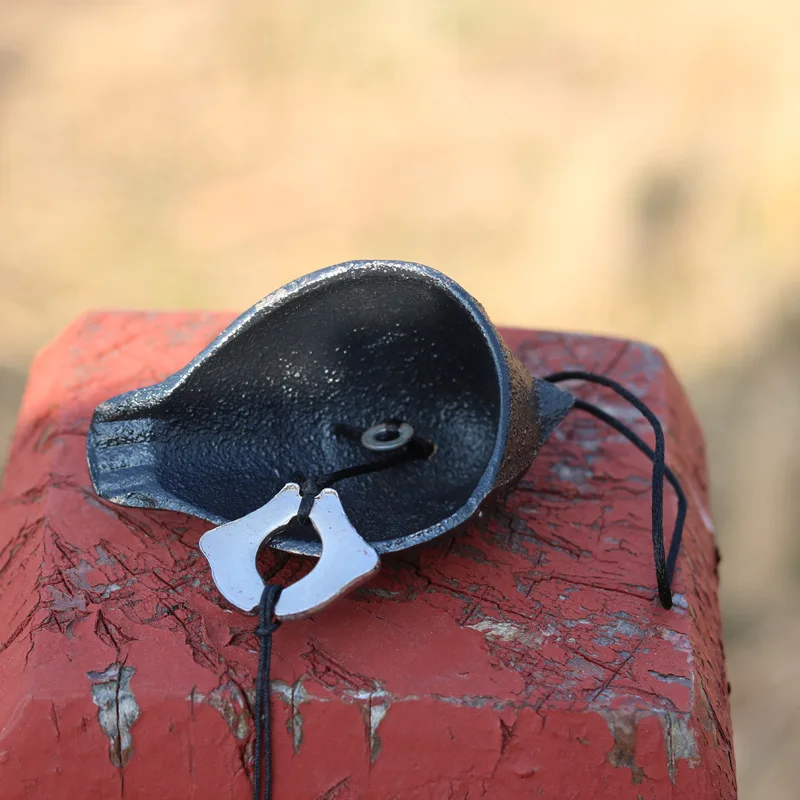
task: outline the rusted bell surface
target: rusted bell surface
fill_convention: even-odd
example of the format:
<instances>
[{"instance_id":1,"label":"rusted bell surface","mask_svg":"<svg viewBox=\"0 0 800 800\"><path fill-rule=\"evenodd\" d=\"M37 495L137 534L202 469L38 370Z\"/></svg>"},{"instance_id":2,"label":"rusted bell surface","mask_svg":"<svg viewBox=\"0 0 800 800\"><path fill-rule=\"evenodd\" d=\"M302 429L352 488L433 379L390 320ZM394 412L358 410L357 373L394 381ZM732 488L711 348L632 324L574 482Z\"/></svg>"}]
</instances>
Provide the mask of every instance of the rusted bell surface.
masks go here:
<instances>
[{"instance_id":1,"label":"rusted bell surface","mask_svg":"<svg viewBox=\"0 0 800 800\"><path fill-rule=\"evenodd\" d=\"M481 306L455 282L429 267L406 262L356 261L329 267L287 284L245 312L182 370L158 384L123 394L97 406L89 434L87 449L91 476L98 494L118 504L178 510L221 524L242 518L268 503L286 484L382 457L359 440L337 433L342 426L365 431L388 419L402 421L435 447L430 457L341 481L335 488L353 528L379 553L399 550L431 539L465 522L492 491L513 481L527 468L543 442L573 404L571 395L529 375L503 343ZM320 542L307 525L290 525L271 545L288 551L320 555Z\"/></svg>"}]
</instances>

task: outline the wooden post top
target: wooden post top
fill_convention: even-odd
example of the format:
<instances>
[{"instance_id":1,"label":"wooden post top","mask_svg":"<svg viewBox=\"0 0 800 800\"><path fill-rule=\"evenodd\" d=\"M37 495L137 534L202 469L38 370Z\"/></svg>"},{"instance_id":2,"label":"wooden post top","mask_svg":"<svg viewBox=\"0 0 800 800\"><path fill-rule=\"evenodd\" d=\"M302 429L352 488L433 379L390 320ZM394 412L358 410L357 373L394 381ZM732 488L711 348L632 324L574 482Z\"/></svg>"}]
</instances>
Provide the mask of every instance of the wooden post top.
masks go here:
<instances>
[{"instance_id":1,"label":"wooden post top","mask_svg":"<svg viewBox=\"0 0 800 800\"><path fill-rule=\"evenodd\" d=\"M703 438L683 392L661 354L644 344L584 336L508 329L505 340L534 375L579 367L609 375L641 395L665 424L668 460L687 491L689 511L675 582L676 608L665 612L657 600L650 535L650 463L619 435L588 415L574 410L554 433L517 487L454 536L384 558L381 573L362 588L310 619L285 623L273 637L273 697L274 799L594 798L639 799L736 797L729 706L717 598L716 551L710 514ZM162 800L249 798L252 761L252 700L257 648L255 618L231 609L217 593L196 542L210 524L173 512L120 508L94 496L86 467L85 437L93 407L114 394L155 382L181 367L232 320L230 313L98 313L84 316L38 356L31 372L0 498L0 796L4 798L158 798ZM623 419L649 441L649 427L624 402L600 387L575 385L574 391ZM309 567L302 558L271 554L279 581L290 582ZM675 498L666 487L667 531L675 517Z\"/></svg>"}]
</instances>

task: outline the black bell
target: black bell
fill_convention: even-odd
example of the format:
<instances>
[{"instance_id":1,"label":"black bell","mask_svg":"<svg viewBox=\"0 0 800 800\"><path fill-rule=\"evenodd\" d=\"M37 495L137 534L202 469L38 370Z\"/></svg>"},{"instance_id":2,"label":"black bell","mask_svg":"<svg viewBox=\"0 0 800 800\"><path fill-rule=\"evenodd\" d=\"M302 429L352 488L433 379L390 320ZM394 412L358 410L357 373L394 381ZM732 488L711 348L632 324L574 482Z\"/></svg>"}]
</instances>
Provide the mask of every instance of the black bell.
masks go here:
<instances>
[{"instance_id":1,"label":"black bell","mask_svg":"<svg viewBox=\"0 0 800 800\"><path fill-rule=\"evenodd\" d=\"M171 509L201 517L222 526L206 534L200 542L223 594L240 607L250 610L258 603L254 553L267 537L274 548L320 556L322 539L326 555L309 575L283 593L290 595L278 616L297 616L315 609L377 567L378 555L425 542L464 523L493 491L512 482L526 470L542 443L573 405L573 396L531 376L506 347L480 305L451 279L425 266L406 262L356 261L326 268L285 285L249 309L179 372L156 385L129 392L102 403L95 411L87 442L90 472L97 494L121 505ZM291 590L306 581L315 601L292 607ZM349 543L363 545L367 560L348 569ZM335 492L321 477L339 474ZM242 554L253 564L222 563ZM237 583L251 583L235 598ZM320 540L298 515L314 524Z\"/></svg>"}]
</instances>

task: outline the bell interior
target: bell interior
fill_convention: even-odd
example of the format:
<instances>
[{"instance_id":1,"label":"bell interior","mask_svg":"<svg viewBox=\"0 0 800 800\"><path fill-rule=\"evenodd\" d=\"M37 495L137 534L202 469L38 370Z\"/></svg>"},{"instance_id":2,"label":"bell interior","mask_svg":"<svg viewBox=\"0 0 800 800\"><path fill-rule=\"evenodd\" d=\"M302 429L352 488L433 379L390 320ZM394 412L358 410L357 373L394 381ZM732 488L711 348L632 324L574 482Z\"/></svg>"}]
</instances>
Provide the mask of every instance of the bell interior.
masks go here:
<instances>
[{"instance_id":1,"label":"bell interior","mask_svg":"<svg viewBox=\"0 0 800 800\"><path fill-rule=\"evenodd\" d=\"M467 502L487 468L497 441L502 399L498 369L484 331L467 308L439 284L408 273L374 273L330 278L257 315L202 363L154 412L157 480L170 493L228 521L259 508L287 483L381 458L335 430L341 425L364 429L389 418L411 423L416 434L436 445L431 457L341 481L335 487L354 526L365 539L377 545L427 529L449 517ZM306 526L293 526L290 538L313 541L316 535Z\"/></svg>"}]
</instances>

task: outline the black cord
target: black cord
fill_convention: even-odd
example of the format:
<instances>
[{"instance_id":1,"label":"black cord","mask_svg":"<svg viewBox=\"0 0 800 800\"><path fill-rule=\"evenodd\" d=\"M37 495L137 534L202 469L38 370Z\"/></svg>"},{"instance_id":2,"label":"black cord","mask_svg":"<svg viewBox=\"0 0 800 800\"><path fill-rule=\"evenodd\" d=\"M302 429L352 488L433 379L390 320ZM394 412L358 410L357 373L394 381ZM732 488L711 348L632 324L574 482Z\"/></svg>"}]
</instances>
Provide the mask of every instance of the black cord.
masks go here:
<instances>
[{"instance_id":1,"label":"black cord","mask_svg":"<svg viewBox=\"0 0 800 800\"><path fill-rule=\"evenodd\" d=\"M563 371L544 377L547 381L554 384L570 380L582 380L602 385L611 389L630 403L648 420L655 434L655 449L651 449L633 430L595 405L579 399L575 400L574 407L591 414L623 435L642 452L652 460L652 541L659 598L665 610L673 606L671 583L680 546L687 509L687 501L681 486L673 472L665 464L665 441L662 427L657 417L647 405L621 384L604 376L584 371ZM665 554L663 527L663 485L665 477L674 488L678 501L678 509L668 559Z\"/></svg>"},{"instance_id":2,"label":"black cord","mask_svg":"<svg viewBox=\"0 0 800 800\"><path fill-rule=\"evenodd\" d=\"M265 583L259 606L259 625L256 632L260 642L260 648L257 677L254 720L255 726L253 791L253 800L267 800L271 797L272 771L270 725L270 709L269 705L270 687L269 681L272 643L272 635L281 623L274 617L275 608L282 590L280 586Z\"/></svg>"}]
</instances>

